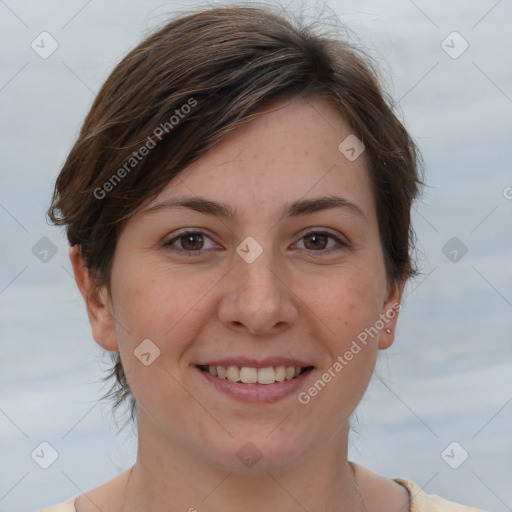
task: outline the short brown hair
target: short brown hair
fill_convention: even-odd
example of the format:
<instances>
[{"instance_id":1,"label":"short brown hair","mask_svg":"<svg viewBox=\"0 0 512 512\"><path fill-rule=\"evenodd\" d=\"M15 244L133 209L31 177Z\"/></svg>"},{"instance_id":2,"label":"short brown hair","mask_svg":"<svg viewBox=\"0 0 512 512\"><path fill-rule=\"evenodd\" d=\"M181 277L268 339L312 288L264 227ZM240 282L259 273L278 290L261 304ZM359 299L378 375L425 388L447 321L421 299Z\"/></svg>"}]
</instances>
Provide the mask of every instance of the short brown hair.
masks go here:
<instances>
[{"instance_id":1,"label":"short brown hair","mask_svg":"<svg viewBox=\"0 0 512 512\"><path fill-rule=\"evenodd\" d=\"M144 40L117 65L98 94L56 182L53 199L47 214L53 223L66 226L69 245L78 245L87 267L99 286L108 286L119 226L155 196L177 175L242 124L254 117L268 102L279 97L301 94L326 99L342 114L359 139L363 141L373 188L388 281L394 285L412 275L411 252L413 244L410 214L412 202L419 192L419 152L403 125L394 114L391 101L381 88L375 66L366 54L343 39L329 36L266 8L232 6L205 9L173 20ZM114 398L115 409L130 396L132 418L137 410L118 353L114 353L114 364L110 375L117 380L107 396Z\"/></svg>"}]
</instances>

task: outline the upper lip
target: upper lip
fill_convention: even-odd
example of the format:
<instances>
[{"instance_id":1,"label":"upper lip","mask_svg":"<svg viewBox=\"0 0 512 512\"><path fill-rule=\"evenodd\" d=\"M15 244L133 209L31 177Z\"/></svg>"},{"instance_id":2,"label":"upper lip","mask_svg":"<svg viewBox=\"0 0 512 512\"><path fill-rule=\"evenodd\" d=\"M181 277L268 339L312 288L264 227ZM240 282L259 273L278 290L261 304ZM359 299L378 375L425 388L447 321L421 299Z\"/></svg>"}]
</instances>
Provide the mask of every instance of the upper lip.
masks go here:
<instances>
[{"instance_id":1,"label":"upper lip","mask_svg":"<svg viewBox=\"0 0 512 512\"><path fill-rule=\"evenodd\" d=\"M282 357L270 357L263 359L256 359L245 357L229 357L231 358L213 359L202 363L198 363L197 366L221 366L225 367L232 366L245 367L262 368L282 366L290 367L292 366L305 368L313 365L300 360Z\"/></svg>"}]
</instances>

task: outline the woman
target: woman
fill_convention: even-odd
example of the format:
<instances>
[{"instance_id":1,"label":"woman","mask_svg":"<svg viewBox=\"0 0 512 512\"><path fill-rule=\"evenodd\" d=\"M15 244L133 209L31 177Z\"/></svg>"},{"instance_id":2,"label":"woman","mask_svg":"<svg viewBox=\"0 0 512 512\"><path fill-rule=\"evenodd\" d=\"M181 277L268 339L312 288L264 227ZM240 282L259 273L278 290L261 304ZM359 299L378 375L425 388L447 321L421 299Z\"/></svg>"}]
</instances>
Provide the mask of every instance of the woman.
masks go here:
<instances>
[{"instance_id":1,"label":"woman","mask_svg":"<svg viewBox=\"0 0 512 512\"><path fill-rule=\"evenodd\" d=\"M372 512L476 510L425 493L410 480L385 478L347 460L349 420L369 384L378 352L392 345L404 284L412 274L410 207L420 188L416 146L391 109L367 57L347 44L297 26L269 10L234 7L209 9L173 21L141 43L117 66L99 93L57 181L49 218L66 227L76 282L85 300L94 339L114 356L112 396L117 406L127 399L139 429L136 465L107 483L47 510L72 511L198 510L361 511Z\"/></svg>"}]
</instances>

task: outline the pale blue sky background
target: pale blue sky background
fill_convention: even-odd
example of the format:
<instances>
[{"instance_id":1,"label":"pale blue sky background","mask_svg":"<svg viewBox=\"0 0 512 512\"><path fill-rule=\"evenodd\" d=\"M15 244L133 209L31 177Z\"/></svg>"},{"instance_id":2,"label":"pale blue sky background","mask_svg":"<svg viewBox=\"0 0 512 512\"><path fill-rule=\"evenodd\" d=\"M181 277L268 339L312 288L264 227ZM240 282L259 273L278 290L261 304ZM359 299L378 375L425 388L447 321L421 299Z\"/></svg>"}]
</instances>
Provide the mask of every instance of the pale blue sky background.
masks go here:
<instances>
[{"instance_id":1,"label":"pale blue sky background","mask_svg":"<svg viewBox=\"0 0 512 512\"><path fill-rule=\"evenodd\" d=\"M512 180L510 148L512 137L512 0L433 1L417 0L370 1L347 0L327 2L382 65L384 77L425 157L427 189L415 215L422 275L410 284L394 347L381 355L376 376L358 411L352 437L351 458L391 478L410 478L431 493L498 512L512 511L512 266ZM71 496L107 480L132 463L135 444L128 431L117 437L111 421L109 405L96 403L104 389L98 383L102 369L100 351L91 339L85 308L71 278L64 235L46 224L45 215L54 181L98 89L120 58L177 9L207 4L150 0L58 1L0 0L0 41L2 49L0 71L0 226L2 237L0 256L0 445L0 511L33 510ZM44 471L32 459L30 453L45 440L60 454L55 463ZM41 59L29 45L43 31L50 33L60 46L48 59ZM440 454L454 440L470 454L458 469L450 468ZM43 237L50 239L58 252L45 263L36 258L31 249ZM467 247L467 253L457 262L450 261L441 250L455 236ZM440 45L454 30L460 34L447 38L448 50L455 57L468 43L469 47L457 58L450 57Z\"/></svg>"}]
</instances>

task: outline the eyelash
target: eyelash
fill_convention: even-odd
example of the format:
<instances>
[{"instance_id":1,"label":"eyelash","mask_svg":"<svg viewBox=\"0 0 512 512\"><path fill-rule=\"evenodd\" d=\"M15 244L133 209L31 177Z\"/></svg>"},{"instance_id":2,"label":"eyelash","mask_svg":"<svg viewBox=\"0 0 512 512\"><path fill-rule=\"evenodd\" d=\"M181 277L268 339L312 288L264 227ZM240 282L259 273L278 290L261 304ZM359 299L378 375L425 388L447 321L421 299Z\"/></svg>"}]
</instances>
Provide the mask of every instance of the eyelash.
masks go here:
<instances>
[{"instance_id":1,"label":"eyelash","mask_svg":"<svg viewBox=\"0 0 512 512\"><path fill-rule=\"evenodd\" d=\"M211 238L205 232L197 230L187 230L180 233L164 244L164 246L169 248L174 251L181 252L184 256L193 257L201 256L206 251L202 249L195 251L189 251L173 246L175 242L187 236L194 235L200 235L211 240ZM308 249L303 249L309 252L328 254L347 248L349 244L341 239L337 236L327 231L315 230L311 228L300 238L300 241L309 236L316 235L324 235L336 241L339 247L330 247L330 248L317 251Z\"/></svg>"}]
</instances>

